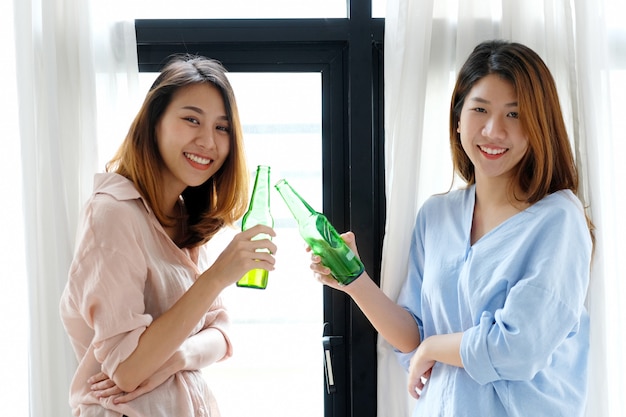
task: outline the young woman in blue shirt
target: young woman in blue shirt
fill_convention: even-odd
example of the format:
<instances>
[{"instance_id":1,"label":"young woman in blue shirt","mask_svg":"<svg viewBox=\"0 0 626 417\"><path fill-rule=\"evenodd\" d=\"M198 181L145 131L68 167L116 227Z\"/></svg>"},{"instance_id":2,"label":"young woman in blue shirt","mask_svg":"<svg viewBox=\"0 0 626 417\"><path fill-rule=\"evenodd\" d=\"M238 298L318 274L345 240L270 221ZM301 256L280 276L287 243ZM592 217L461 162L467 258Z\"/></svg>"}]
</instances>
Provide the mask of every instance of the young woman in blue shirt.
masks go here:
<instances>
[{"instance_id":1,"label":"young woman in blue shirt","mask_svg":"<svg viewBox=\"0 0 626 417\"><path fill-rule=\"evenodd\" d=\"M578 175L553 78L541 57L524 45L503 41L479 43L460 70L452 96L450 112L450 142L455 173L466 182L466 187L430 197L419 211L411 241L408 274L397 303L387 297L365 273L348 286L339 286L314 254L311 266L322 283L344 292L356 302L380 334L397 349L400 361L409 369L408 390L417 400L413 416L443 417L500 416L583 416L586 402L589 341L589 320L585 305L593 246L593 228L578 197ZM354 234L349 232L342 236L357 254Z\"/></svg>"}]
</instances>

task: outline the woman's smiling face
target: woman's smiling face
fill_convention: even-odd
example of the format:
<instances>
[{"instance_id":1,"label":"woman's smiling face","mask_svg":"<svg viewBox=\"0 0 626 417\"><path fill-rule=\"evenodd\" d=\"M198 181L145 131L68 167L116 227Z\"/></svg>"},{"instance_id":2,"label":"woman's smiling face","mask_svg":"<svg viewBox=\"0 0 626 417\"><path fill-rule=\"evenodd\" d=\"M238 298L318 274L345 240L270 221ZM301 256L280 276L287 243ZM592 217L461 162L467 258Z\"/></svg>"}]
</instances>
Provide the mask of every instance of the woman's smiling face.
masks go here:
<instances>
[{"instance_id":1,"label":"woman's smiling face","mask_svg":"<svg viewBox=\"0 0 626 417\"><path fill-rule=\"evenodd\" d=\"M164 163L162 170L164 184L168 194L179 195L187 186L198 186L204 183L221 168L230 151L230 127L222 96L218 89L212 85L202 83L183 87L175 93L157 125L156 134L159 151Z\"/></svg>"},{"instance_id":2,"label":"woman's smiling face","mask_svg":"<svg viewBox=\"0 0 626 417\"><path fill-rule=\"evenodd\" d=\"M528 139L520 121L518 117L519 111L517 96L512 83L496 75L491 74L484 77L475 84L468 94L464 102L457 129L460 135L462 147L475 167L476 182L489 178L510 178L514 169L525 155L528 149Z\"/></svg>"}]
</instances>

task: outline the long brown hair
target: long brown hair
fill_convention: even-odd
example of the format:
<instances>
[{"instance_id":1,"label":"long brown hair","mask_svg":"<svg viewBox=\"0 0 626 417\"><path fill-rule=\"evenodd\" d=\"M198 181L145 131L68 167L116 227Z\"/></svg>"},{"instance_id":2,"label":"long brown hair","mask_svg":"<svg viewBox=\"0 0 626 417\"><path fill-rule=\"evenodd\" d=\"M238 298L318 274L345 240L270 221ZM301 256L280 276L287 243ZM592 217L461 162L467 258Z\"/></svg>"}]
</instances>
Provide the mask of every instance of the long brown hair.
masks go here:
<instances>
[{"instance_id":1,"label":"long brown hair","mask_svg":"<svg viewBox=\"0 0 626 417\"><path fill-rule=\"evenodd\" d=\"M578 187L578 175L563 117L555 84L550 71L540 57L529 48L521 44L502 41L490 41L479 44L474 50L460 70L452 97L450 113L450 141L455 171L469 184L473 184L475 180L474 167L462 147L457 130L460 115L466 96L475 84L485 76L495 74L512 83L518 98L520 113L520 121L528 137L529 149L518 165L514 180L528 197L526 203L535 203L547 195L561 189L570 189L576 194Z\"/></svg>"},{"instance_id":2,"label":"long brown hair","mask_svg":"<svg viewBox=\"0 0 626 417\"><path fill-rule=\"evenodd\" d=\"M187 213L187 232L179 246L184 247L194 247L207 241L225 225L231 225L243 215L247 206L249 176L244 151L242 129L233 90L226 76L226 70L218 61L199 56L187 55L175 55L164 67L150 89L121 146L114 157L106 166L107 172L115 172L131 180L152 209L159 222L164 225L172 225L174 221L161 210L158 203L163 197L161 170L164 165L157 146L156 127L176 91L188 85L205 83L215 86L221 93L230 126L230 151L222 167L208 180L198 187L187 187L182 194Z\"/></svg>"},{"instance_id":3,"label":"long brown hair","mask_svg":"<svg viewBox=\"0 0 626 417\"><path fill-rule=\"evenodd\" d=\"M456 173L469 184L475 183L475 169L469 158L463 149L457 129L462 108L467 95L477 82L487 75L494 74L512 83L518 98L519 116L522 126L528 137L529 148L526 154L519 163L511 183L512 193L516 186L520 187L527 197L524 201L530 204L537 202L547 195L559 190L568 189L577 195L579 182L579 177L563 117L555 83L551 73L542 59L531 49L521 44L499 40L494 40L481 43L472 52L460 70L451 99L449 133L453 164ZM593 239L593 225L587 216L587 222Z\"/></svg>"}]
</instances>

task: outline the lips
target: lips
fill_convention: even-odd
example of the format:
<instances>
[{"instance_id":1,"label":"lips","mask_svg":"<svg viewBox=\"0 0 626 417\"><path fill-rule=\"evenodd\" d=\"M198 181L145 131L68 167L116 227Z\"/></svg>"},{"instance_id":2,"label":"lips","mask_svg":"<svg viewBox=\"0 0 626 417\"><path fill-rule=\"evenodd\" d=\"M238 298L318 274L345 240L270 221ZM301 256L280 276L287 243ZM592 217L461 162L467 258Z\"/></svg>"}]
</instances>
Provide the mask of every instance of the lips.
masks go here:
<instances>
[{"instance_id":1,"label":"lips","mask_svg":"<svg viewBox=\"0 0 626 417\"><path fill-rule=\"evenodd\" d=\"M207 166L213 161L210 159L206 158L193 154L185 152L184 151L184 156L191 161L197 164L203 165L207 165Z\"/></svg>"},{"instance_id":2,"label":"lips","mask_svg":"<svg viewBox=\"0 0 626 417\"><path fill-rule=\"evenodd\" d=\"M503 154L508 151L508 148L493 148L480 145L478 147L482 152L491 156L498 156Z\"/></svg>"},{"instance_id":3,"label":"lips","mask_svg":"<svg viewBox=\"0 0 626 417\"><path fill-rule=\"evenodd\" d=\"M201 171L205 171L209 170L215 160L194 154L186 152L184 151L184 155L191 167L197 170Z\"/></svg>"}]
</instances>

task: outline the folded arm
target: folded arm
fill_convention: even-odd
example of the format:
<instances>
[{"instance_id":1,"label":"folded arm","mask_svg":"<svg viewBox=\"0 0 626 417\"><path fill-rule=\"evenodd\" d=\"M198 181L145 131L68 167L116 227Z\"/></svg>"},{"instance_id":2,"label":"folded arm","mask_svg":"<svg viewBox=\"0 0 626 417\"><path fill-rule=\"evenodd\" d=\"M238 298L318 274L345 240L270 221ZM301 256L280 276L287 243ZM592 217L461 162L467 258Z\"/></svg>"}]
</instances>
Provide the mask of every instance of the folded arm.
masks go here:
<instances>
[{"instance_id":1,"label":"folded arm","mask_svg":"<svg viewBox=\"0 0 626 417\"><path fill-rule=\"evenodd\" d=\"M179 371L187 370L199 370L212 364L222 359L230 354L230 345L224 334L216 328L208 328L185 340L181 346L157 371L146 379L133 392L125 392L120 388L105 374L101 372L91 377L88 382L94 395L99 398L105 398L111 396L118 396L114 399L115 403L125 403L153 390Z\"/></svg>"}]
</instances>

